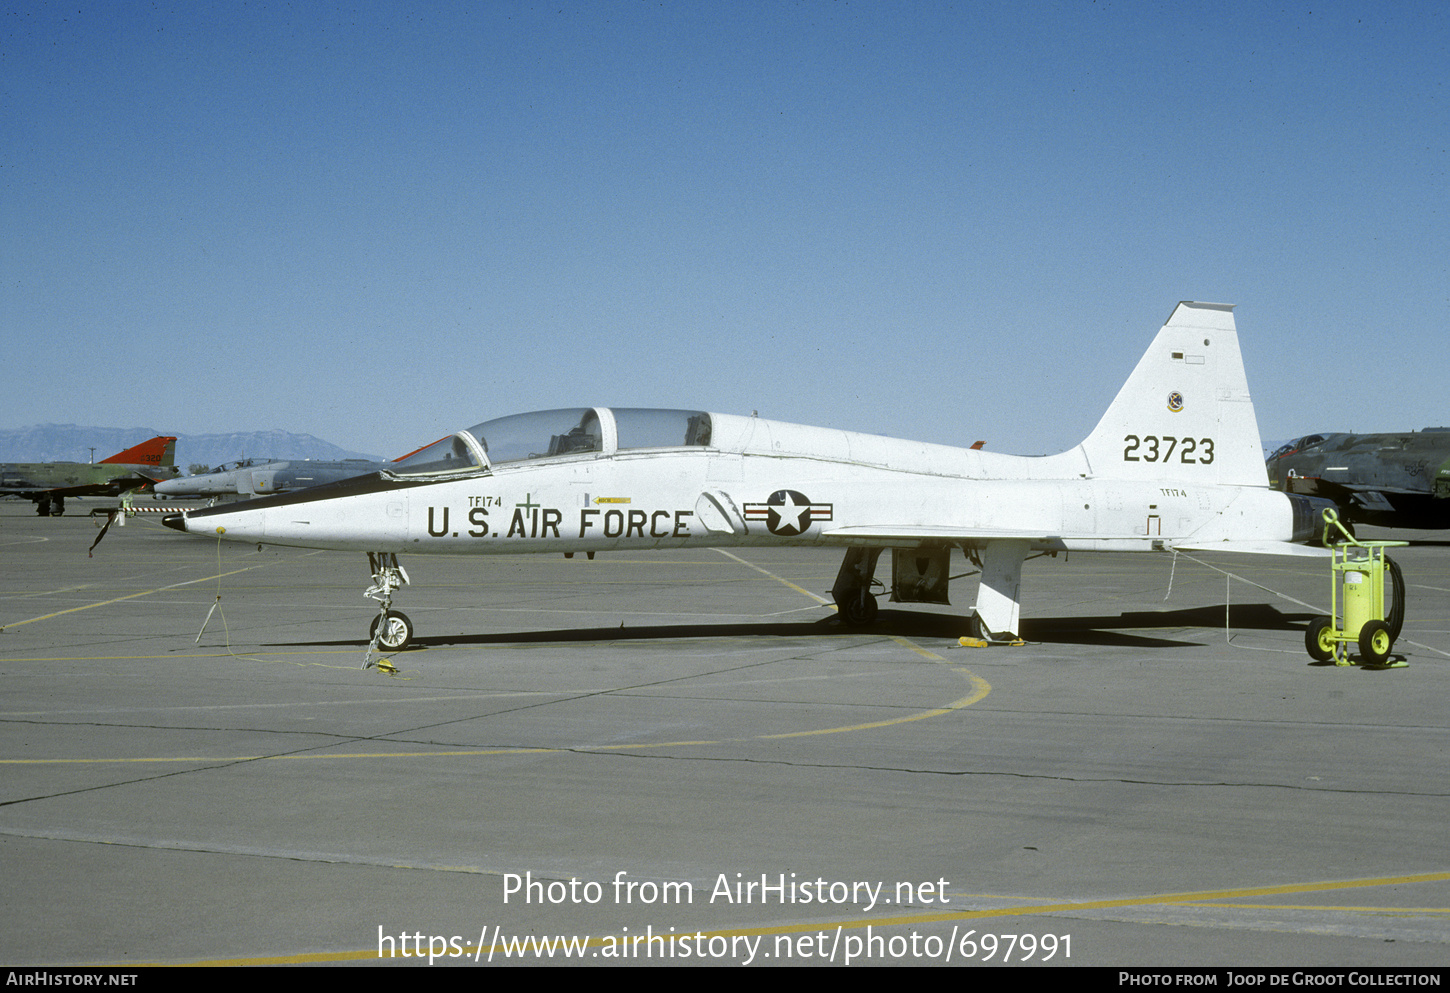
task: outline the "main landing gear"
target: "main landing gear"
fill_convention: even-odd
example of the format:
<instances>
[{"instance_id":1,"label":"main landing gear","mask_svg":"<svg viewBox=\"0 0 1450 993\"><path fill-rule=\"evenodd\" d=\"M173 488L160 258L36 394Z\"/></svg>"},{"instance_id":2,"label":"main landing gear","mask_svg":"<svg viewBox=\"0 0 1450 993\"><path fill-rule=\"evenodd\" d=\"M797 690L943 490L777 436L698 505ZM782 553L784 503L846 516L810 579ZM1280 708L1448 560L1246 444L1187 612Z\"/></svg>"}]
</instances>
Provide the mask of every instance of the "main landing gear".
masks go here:
<instances>
[{"instance_id":1,"label":"main landing gear","mask_svg":"<svg viewBox=\"0 0 1450 993\"><path fill-rule=\"evenodd\" d=\"M363 665L364 669L372 667L374 652L397 653L407 647L413 635L413 627L410 620L405 614L391 609L392 593L409 583L408 574L399 564L395 553L367 553L374 584L365 591L365 596L379 602L380 608L371 625L369 646ZM381 658L376 664L384 671L397 671Z\"/></svg>"},{"instance_id":2,"label":"main landing gear","mask_svg":"<svg viewBox=\"0 0 1450 993\"><path fill-rule=\"evenodd\" d=\"M873 586L881 586L873 578L876 564L883 548L853 547L847 551L831 593L843 622L853 626L865 626L874 622L878 612L878 605Z\"/></svg>"},{"instance_id":3,"label":"main landing gear","mask_svg":"<svg viewBox=\"0 0 1450 993\"><path fill-rule=\"evenodd\" d=\"M971 622L974 645L990 643L1023 644L1017 632L1020 624L1020 588L1022 567L1030 550L1030 542L1024 539L987 540L981 547L962 546L970 562L977 566L981 577ZM945 545L893 549L890 593L892 602L948 604L947 593L949 580L951 548ZM843 623L853 626L870 625L878 615L877 597L887 589L873 577L882 548L854 547L847 550L831 592Z\"/></svg>"}]
</instances>

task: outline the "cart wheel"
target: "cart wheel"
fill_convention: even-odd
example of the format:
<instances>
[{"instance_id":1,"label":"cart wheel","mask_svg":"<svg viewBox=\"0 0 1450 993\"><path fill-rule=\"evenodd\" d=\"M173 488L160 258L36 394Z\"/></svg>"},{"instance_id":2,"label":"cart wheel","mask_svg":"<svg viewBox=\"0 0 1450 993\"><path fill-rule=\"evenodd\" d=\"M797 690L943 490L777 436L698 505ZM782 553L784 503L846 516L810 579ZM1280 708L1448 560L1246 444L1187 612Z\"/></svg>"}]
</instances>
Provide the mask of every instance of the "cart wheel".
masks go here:
<instances>
[{"instance_id":1,"label":"cart wheel","mask_svg":"<svg viewBox=\"0 0 1450 993\"><path fill-rule=\"evenodd\" d=\"M1307 628L1305 641L1308 654L1317 661L1326 662L1335 658L1335 643L1333 639L1334 628L1332 617L1316 617Z\"/></svg>"},{"instance_id":2,"label":"cart wheel","mask_svg":"<svg viewBox=\"0 0 1450 993\"><path fill-rule=\"evenodd\" d=\"M1386 568L1391 578L1393 586L1393 592L1390 598L1391 605L1385 620L1389 627L1392 642L1397 640L1402 630L1405 609L1405 586L1402 572L1399 566L1393 559L1386 555L1384 559Z\"/></svg>"},{"instance_id":3,"label":"cart wheel","mask_svg":"<svg viewBox=\"0 0 1450 993\"><path fill-rule=\"evenodd\" d=\"M386 616L387 624L378 640L379 648L389 652L400 652L410 643L413 632L411 622L405 614L395 611L389 611ZM375 617L370 628L370 640L377 632L380 618Z\"/></svg>"},{"instance_id":4,"label":"cart wheel","mask_svg":"<svg viewBox=\"0 0 1450 993\"><path fill-rule=\"evenodd\" d=\"M1394 641L1389 625L1384 620L1369 620L1362 626L1358 641L1361 659L1365 663L1379 665L1383 664L1388 660Z\"/></svg>"}]
</instances>

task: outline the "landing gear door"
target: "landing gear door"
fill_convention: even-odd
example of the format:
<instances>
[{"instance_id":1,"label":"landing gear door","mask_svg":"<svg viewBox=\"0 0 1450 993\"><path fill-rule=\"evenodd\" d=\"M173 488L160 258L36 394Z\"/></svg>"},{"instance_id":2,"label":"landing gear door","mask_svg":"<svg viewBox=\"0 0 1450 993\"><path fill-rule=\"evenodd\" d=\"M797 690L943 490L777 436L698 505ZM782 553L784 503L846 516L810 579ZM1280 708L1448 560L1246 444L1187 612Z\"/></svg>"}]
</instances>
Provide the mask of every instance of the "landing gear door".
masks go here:
<instances>
[{"instance_id":1,"label":"landing gear door","mask_svg":"<svg viewBox=\"0 0 1450 993\"><path fill-rule=\"evenodd\" d=\"M892 592L891 601L895 602L949 604L948 593L951 551L950 547L934 548L892 548Z\"/></svg>"}]
</instances>

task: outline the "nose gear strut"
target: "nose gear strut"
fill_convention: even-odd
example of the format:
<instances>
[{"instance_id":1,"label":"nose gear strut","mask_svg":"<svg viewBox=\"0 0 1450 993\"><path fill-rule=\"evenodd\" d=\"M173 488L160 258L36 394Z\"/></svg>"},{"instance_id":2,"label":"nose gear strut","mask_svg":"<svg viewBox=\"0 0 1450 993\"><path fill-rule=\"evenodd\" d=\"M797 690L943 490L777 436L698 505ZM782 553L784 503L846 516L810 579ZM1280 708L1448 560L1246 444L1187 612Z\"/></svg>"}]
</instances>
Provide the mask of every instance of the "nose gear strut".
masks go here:
<instances>
[{"instance_id":1,"label":"nose gear strut","mask_svg":"<svg viewBox=\"0 0 1450 993\"><path fill-rule=\"evenodd\" d=\"M373 583L365 592L365 596L379 602L379 614L371 624L369 645L362 668L367 669L374 665L374 655L381 648L384 653L399 653L410 643L413 631L412 623L405 614L391 609L393 592L410 583L406 570L399 564L395 553L369 553L368 557ZM380 671L397 672L396 668L380 657L376 663Z\"/></svg>"}]
</instances>

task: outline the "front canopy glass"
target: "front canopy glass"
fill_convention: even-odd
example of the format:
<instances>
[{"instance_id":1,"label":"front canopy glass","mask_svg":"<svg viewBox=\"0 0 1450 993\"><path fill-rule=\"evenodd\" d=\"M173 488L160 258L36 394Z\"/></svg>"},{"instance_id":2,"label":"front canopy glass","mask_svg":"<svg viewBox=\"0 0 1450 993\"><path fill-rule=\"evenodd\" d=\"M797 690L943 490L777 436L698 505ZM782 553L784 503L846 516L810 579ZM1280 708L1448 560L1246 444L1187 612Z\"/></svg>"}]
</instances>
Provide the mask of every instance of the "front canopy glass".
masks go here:
<instances>
[{"instance_id":1,"label":"front canopy glass","mask_svg":"<svg viewBox=\"0 0 1450 993\"><path fill-rule=\"evenodd\" d=\"M475 440L491 465L536 459L606 452L606 432L599 413L593 408L568 408L512 415L487 421L419 450L396 464L395 472L406 474L460 472L480 469L482 464L470 443ZM619 449L694 446L707 446L710 442L711 427L708 413L698 411L621 408L605 413L617 427L617 434L608 442Z\"/></svg>"}]
</instances>

